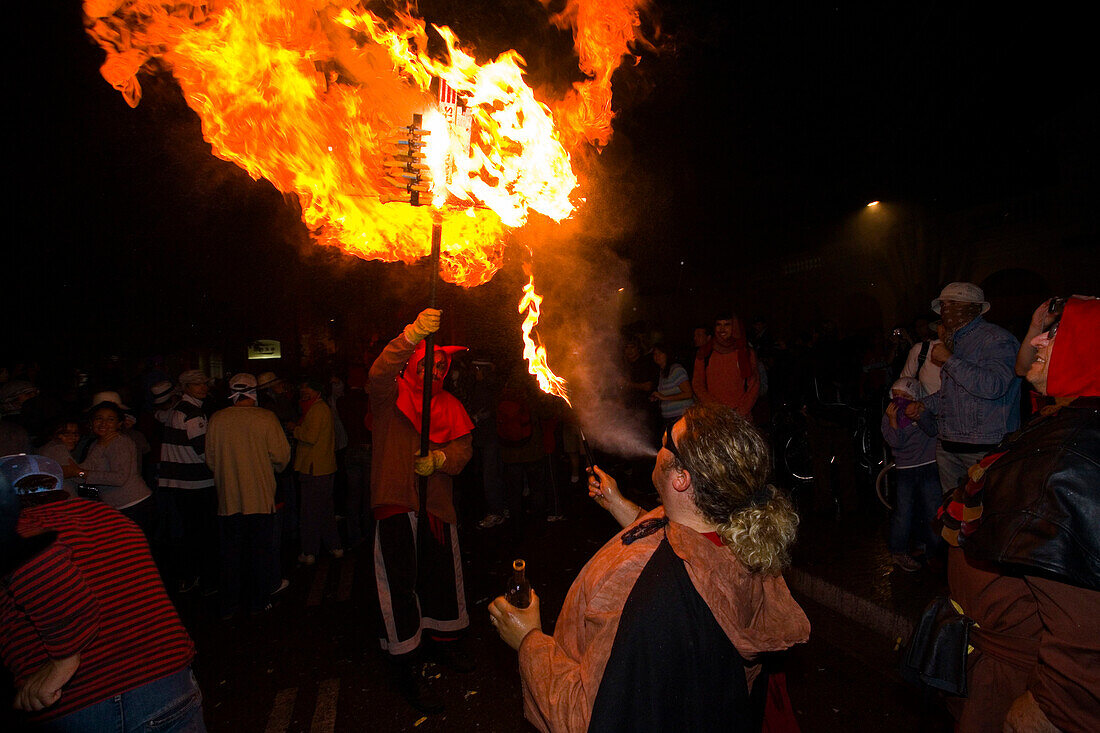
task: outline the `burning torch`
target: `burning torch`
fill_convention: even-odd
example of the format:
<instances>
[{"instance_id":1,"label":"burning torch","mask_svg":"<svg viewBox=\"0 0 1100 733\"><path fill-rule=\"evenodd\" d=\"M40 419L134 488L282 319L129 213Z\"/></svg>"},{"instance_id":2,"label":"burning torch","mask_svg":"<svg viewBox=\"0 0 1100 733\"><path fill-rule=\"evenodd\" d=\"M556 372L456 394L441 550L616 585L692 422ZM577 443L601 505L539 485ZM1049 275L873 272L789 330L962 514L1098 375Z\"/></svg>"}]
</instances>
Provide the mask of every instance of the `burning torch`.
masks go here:
<instances>
[{"instance_id":1,"label":"burning torch","mask_svg":"<svg viewBox=\"0 0 1100 733\"><path fill-rule=\"evenodd\" d=\"M423 114L413 114L411 124L394 130L387 142L392 146L383 164L385 183L390 190L381 192L379 198L382 203L403 203L416 206L433 205L431 168L425 150L431 131L424 128ZM452 135L457 135L469 145L471 126L469 112L460 105L457 93L442 79L437 79L440 107L448 121ZM420 456L426 456L430 453L431 406L434 359L434 333L425 338L424 371ZM431 237L429 307L436 308L442 235L442 213L438 205L434 207ZM427 536L427 477L420 476L418 482L420 509L418 516L418 544ZM443 170L440 175L449 178L449 171Z\"/></svg>"},{"instance_id":2,"label":"burning torch","mask_svg":"<svg viewBox=\"0 0 1100 733\"><path fill-rule=\"evenodd\" d=\"M393 188L392 192L380 194L383 203L399 202L419 206L430 203L431 180L429 167L425 161L424 147L430 131L423 129L423 115L414 113L411 125L396 129L390 141L394 146L393 154L384 162L386 182ZM428 456L430 449L431 407L434 366L434 333L425 338L424 372L420 456ZM431 238L429 308L436 308L442 229L441 217L437 210L433 219ZM420 510L418 514L418 544L424 542L428 532L427 511L428 476L418 476L418 489Z\"/></svg>"},{"instance_id":3,"label":"burning torch","mask_svg":"<svg viewBox=\"0 0 1100 733\"><path fill-rule=\"evenodd\" d=\"M595 471L595 459L592 449L591 449L582 429L578 425L578 431L585 454L587 463L592 476L596 479L597 485L600 485L600 480Z\"/></svg>"}]
</instances>

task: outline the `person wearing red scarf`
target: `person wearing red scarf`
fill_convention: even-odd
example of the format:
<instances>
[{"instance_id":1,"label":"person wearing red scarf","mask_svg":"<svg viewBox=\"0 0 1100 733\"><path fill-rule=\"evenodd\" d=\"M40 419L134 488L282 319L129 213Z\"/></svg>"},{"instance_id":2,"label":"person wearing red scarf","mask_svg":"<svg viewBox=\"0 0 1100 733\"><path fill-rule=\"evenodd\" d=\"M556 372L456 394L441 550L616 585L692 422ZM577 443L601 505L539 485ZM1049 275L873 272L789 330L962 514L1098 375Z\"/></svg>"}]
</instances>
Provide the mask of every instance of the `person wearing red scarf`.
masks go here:
<instances>
[{"instance_id":1,"label":"person wearing red scarf","mask_svg":"<svg viewBox=\"0 0 1100 733\"><path fill-rule=\"evenodd\" d=\"M715 319L714 336L710 343L700 348L696 358L692 379L692 387L699 403L716 402L729 406L747 419L752 420L751 413L760 392L760 382L756 355L747 342L741 322L730 313L721 313Z\"/></svg>"},{"instance_id":2,"label":"person wearing red scarf","mask_svg":"<svg viewBox=\"0 0 1100 733\"><path fill-rule=\"evenodd\" d=\"M939 513L943 536L953 547L949 552L948 575L952 596L977 624L970 637L975 650L968 660L968 696L958 712L960 732L992 730L1041 732L1100 730L1100 644L1094 621L1100 617L1100 350L1100 299L1079 296L1053 299L1035 317L1037 335L1030 334L1031 364L1017 364L1037 391L1055 399L1056 407L1045 410L968 471L969 480L949 494Z\"/></svg>"},{"instance_id":3,"label":"person wearing red scarf","mask_svg":"<svg viewBox=\"0 0 1100 733\"><path fill-rule=\"evenodd\" d=\"M383 623L380 644L393 660L399 689L412 706L425 713L441 713L443 704L426 689L420 670L423 650L445 665L456 669L469 668L455 648L459 634L469 626L451 478L461 472L472 455L472 422L458 399L442 388L452 355L465 348L435 345L430 420L430 452L420 457L420 431L422 426L424 338L440 329L441 311L427 308L384 348L369 371L370 406L373 417L371 500L376 526L374 550L375 571ZM427 509L431 536L421 543L421 558L417 556L416 533L420 508L417 477L427 476Z\"/></svg>"}]
</instances>

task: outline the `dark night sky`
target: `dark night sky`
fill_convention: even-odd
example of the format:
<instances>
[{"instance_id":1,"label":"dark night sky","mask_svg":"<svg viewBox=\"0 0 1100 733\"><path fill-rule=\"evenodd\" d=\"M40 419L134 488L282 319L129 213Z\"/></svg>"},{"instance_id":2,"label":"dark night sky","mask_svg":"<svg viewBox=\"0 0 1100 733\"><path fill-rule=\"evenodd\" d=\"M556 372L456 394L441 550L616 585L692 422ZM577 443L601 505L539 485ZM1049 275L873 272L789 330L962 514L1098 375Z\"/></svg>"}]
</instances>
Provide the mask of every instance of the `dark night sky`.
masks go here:
<instances>
[{"instance_id":1,"label":"dark night sky","mask_svg":"<svg viewBox=\"0 0 1100 733\"><path fill-rule=\"evenodd\" d=\"M809 245L817 232L872 199L912 200L950 210L1094 175L1095 75L1086 64L1085 21L1044 6L980 8L973 3L841 4L662 0L657 6L658 48L615 76L616 136L602 157L626 199L638 202L650 215L611 244L634 263L640 284L654 282L685 251L724 267L739 258L782 255ZM290 290L336 310L347 306L330 286L334 279L359 292L392 265L333 266L331 251L302 257L296 244L303 236L294 207L268 185L209 155L196 120L169 79L146 80L142 105L131 111L97 73L100 53L84 36L77 2L35 4L15 25L8 85L15 131L8 133L9 230L4 303L19 336L8 340L6 358L32 343L92 348L107 335L114 344L163 341L170 335L264 329L272 319L287 319L284 294ZM454 26L460 37L488 54L513 46L526 56L533 81L563 85L577 72L567 57L571 39L542 23L542 11L534 0L422 1L425 18Z\"/></svg>"}]
</instances>

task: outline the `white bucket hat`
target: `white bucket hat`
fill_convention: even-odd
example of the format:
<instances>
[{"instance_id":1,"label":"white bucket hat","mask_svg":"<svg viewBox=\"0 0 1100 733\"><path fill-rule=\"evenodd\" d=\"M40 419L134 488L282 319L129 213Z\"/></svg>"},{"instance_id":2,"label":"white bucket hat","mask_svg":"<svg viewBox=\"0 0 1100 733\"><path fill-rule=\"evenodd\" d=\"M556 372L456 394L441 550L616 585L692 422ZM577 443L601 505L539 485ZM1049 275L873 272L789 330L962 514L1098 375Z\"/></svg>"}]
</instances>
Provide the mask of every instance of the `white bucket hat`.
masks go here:
<instances>
[{"instance_id":1,"label":"white bucket hat","mask_svg":"<svg viewBox=\"0 0 1100 733\"><path fill-rule=\"evenodd\" d=\"M989 302L985 298L983 290L975 284L966 282L953 282L944 287L939 296L931 302L931 308L936 314L940 314L942 301L947 301L980 304L982 314L986 313L990 308Z\"/></svg>"}]
</instances>

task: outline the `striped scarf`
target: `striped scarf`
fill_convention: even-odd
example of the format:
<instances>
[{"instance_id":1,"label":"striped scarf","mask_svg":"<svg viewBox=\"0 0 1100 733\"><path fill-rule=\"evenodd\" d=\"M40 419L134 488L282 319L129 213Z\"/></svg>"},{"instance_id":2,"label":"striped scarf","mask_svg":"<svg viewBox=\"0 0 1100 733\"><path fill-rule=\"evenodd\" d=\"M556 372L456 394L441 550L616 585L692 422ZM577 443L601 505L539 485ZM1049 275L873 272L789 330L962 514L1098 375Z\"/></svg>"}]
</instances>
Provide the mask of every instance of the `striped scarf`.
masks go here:
<instances>
[{"instance_id":1,"label":"striped scarf","mask_svg":"<svg viewBox=\"0 0 1100 733\"><path fill-rule=\"evenodd\" d=\"M952 546L959 547L960 543L976 531L980 525L983 508L986 472L991 465L1008 451L1003 451L989 455L968 469L968 480L948 494L942 506L937 510L936 519L941 525L940 535Z\"/></svg>"}]
</instances>

